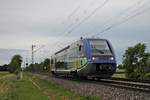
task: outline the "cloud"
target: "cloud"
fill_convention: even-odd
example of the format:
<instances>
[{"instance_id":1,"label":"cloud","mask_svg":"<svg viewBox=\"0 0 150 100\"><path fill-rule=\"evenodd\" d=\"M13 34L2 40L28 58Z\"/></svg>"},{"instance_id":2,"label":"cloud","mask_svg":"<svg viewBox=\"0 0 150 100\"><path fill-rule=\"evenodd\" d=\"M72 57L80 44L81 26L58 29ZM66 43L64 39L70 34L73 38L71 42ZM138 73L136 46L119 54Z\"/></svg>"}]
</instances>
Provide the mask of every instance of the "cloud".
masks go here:
<instances>
[{"instance_id":1,"label":"cloud","mask_svg":"<svg viewBox=\"0 0 150 100\"><path fill-rule=\"evenodd\" d=\"M86 37L97 34L107 26L108 26L123 20L127 16L136 12L134 12L137 7L142 7L138 11L147 7L150 3L146 3L144 2L149 2L145 0L136 3L140 0L122 0L124 1L116 0L111 0L102 8L97 10L97 12L95 13L83 23L77 27L75 26L85 18L106 0L43 0L12 0L14 1L6 0L1 0L0 3L0 48L29 50L31 54L31 45L34 44L38 47L42 45L47 45L35 55L37 59L43 59L42 55L47 58L51 53L75 41L81 37L81 36ZM150 41L149 37L150 27L149 29L150 23L148 23L150 16L150 12L148 11L141 15L134 18L125 23L115 27L108 31L100 34L97 37L105 38L111 41L115 49L118 61L121 62L121 58L124 51L127 47L132 46L139 42L146 43L148 52L150 49ZM10 55L3 55L2 51L0 51L1 55L1 64L2 60L9 61ZM42 50L47 51L43 55ZM76 8L77 10L74 14L73 12ZM75 27L75 29L70 32L70 30ZM10 54L14 54L12 51ZM141 5L144 4L146 5L143 6ZM5 50L8 52L10 51Z\"/></svg>"},{"instance_id":2,"label":"cloud","mask_svg":"<svg viewBox=\"0 0 150 100\"><path fill-rule=\"evenodd\" d=\"M24 56L26 53L27 52L29 52L27 50L15 49L6 49L0 48L0 64L8 64L11 60L12 57L17 54Z\"/></svg>"}]
</instances>

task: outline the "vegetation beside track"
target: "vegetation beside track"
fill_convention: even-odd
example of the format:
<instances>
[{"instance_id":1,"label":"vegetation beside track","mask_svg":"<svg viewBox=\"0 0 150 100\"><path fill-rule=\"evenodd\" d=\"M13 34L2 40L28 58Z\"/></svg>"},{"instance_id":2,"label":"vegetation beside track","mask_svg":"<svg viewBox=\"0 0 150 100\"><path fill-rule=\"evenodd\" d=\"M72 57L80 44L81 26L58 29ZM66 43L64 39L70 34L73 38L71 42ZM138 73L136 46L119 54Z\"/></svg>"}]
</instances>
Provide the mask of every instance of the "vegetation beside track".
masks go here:
<instances>
[{"instance_id":1,"label":"vegetation beside track","mask_svg":"<svg viewBox=\"0 0 150 100\"><path fill-rule=\"evenodd\" d=\"M126 75L124 70L119 70L115 72L112 77L119 78L126 78Z\"/></svg>"},{"instance_id":2,"label":"vegetation beside track","mask_svg":"<svg viewBox=\"0 0 150 100\"><path fill-rule=\"evenodd\" d=\"M35 76L24 74L24 76L22 80L17 80L17 76L14 74L8 74L4 76L2 77L4 78L0 79L0 100L99 100L99 98L94 96L82 96L79 94L63 88L62 86L54 84L53 82L50 82L46 80L42 80ZM1 72L0 74L1 76Z\"/></svg>"},{"instance_id":3,"label":"vegetation beside track","mask_svg":"<svg viewBox=\"0 0 150 100\"><path fill-rule=\"evenodd\" d=\"M26 76L21 80L17 80L17 76L13 74L8 74L4 76L2 77L4 78L0 79L0 100L48 100L47 96L43 94L39 89L38 91L38 88L34 86L27 76Z\"/></svg>"},{"instance_id":4,"label":"vegetation beside track","mask_svg":"<svg viewBox=\"0 0 150 100\"><path fill-rule=\"evenodd\" d=\"M0 78L1 78L6 75L10 73L9 72L1 71L0 72Z\"/></svg>"},{"instance_id":5,"label":"vegetation beside track","mask_svg":"<svg viewBox=\"0 0 150 100\"><path fill-rule=\"evenodd\" d=\"M113 73L115 74L111 77L122 78L126 78L126 77L125 73Z\"/></svg>"}]
</instances>

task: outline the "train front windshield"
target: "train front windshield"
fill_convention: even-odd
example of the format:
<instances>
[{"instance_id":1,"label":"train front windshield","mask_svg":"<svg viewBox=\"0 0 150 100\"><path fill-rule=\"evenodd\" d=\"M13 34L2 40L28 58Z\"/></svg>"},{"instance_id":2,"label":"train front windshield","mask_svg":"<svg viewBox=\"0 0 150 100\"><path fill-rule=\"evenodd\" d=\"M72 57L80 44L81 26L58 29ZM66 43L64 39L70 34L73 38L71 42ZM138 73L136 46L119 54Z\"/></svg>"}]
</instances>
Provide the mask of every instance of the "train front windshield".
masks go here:
<instances>
[{"instance_id":1,"label":"train front windshield","mask_svg":"<svg viewBox=\"0 0 150 100\"><path fill-rule=\"evenodd\" d=\"M89 41L91 49L91 55L93 56L106 55L112 55L111 48L109 46L108 42L106 40L100 39L90 39Z\"/></svg>"}]
</instances>

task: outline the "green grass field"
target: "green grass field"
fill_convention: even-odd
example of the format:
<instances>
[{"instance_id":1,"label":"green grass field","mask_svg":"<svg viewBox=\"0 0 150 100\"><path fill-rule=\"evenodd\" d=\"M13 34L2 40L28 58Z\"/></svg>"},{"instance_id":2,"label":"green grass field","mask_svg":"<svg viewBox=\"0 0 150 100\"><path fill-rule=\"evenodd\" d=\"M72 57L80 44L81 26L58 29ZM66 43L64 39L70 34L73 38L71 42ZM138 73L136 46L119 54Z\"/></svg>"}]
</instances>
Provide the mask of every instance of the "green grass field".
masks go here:
<instances>
[{"instance_id":1,"label":"green grass field","mask_svg":"<svg viewBox=\"0 0 150 100\"><path fill-rule=\"evenodd\" d=\"M125 72L123 71L118 71L120 72L115 72L112 77L122 78L126 78Z\"/></svg>"},{"instance_id":2,"label":"green grass field","mask_svg":"<svg viewBox=\"0 0 150 100\"><path fill-rule=\"evenodd\" d=\"M0 78L1 78L6 75L10 73L6 72L0 72Z\"/></svg>"},{"instance_id":3,"label":"green grass field","mask_svg":"<svg viewBox=\"0 0 150 100\"><path fill-rule=\"evenodd\" d=\"M3 75L3 77L4 78L0 79L0 100L99 100L100 98L93 96L82 96L79 94L63 88L64 87L55 84L51 82L47 82L49 81L39 79L38 77L25 74L22 76L24 76L22 80L17 80L16 75L6 73L8 74ZM0 73L1 77L3 73Z\"/></svg>"},{"instance_id":4,"label":"green grass field","mask_svg":"<svg viewBox=\"0 0 150 100\"><path fill-rule=\"evenodd\" d=\"M126 77L124 73L120 74L116 73L111 77L123 78L127 78Z\"/></svg>"}]
</instances>

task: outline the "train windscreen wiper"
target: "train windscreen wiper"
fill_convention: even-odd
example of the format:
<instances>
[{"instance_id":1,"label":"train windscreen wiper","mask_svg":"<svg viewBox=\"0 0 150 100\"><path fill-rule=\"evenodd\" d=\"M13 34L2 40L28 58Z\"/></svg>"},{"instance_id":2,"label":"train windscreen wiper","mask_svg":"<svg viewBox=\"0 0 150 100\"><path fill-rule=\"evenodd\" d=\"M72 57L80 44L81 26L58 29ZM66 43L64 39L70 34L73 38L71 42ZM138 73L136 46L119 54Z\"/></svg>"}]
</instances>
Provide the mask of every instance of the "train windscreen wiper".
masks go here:
<instances>
[{"instance_id":1,"label":"train windscreen wiper","mask_svg":"<svg viewBox=\"0 0 150 100\"><path fill-rule=\"evenodd\" d=\"M95 48L95 50L102 54L104 54L104 51L103 51L99 49Z\"/></svg>"}]
</instances>

